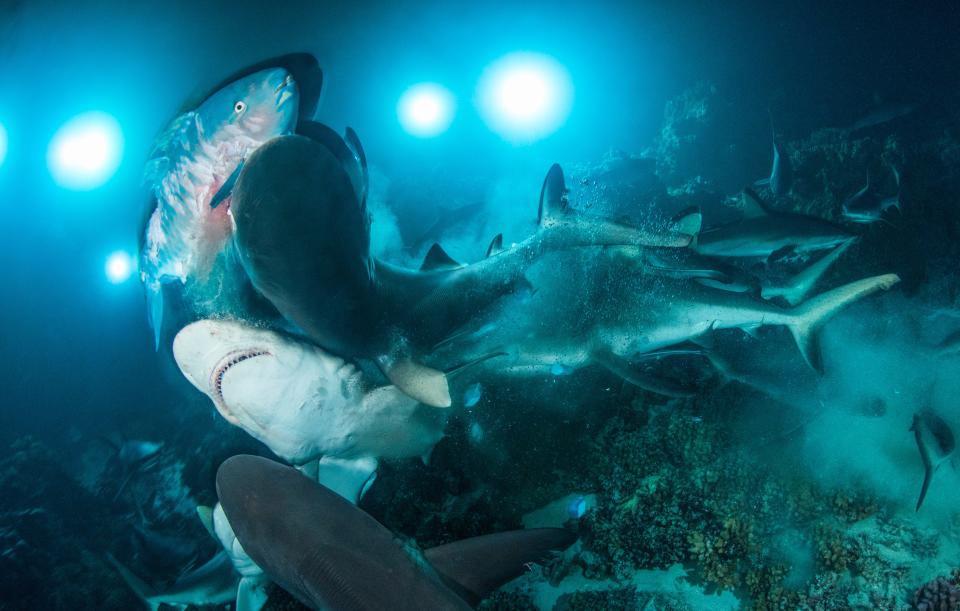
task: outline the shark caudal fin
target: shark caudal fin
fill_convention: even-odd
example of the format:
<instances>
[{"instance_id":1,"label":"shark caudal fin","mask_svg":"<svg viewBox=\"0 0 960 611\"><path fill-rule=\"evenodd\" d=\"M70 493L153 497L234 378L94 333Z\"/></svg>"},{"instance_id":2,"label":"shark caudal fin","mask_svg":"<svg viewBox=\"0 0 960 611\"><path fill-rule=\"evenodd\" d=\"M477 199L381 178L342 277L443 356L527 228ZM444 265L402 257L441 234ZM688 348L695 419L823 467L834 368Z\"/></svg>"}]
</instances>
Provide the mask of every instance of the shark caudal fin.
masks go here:
<instances>
[{"instance_id":1,"label":"shark caudal fin","mask_svg":"<svg viewBox=\"0 0 960 611\"><path fill-rule=\"evenodd\" d=\"M795 306L803 301L829 268L850 246L857 238L853 238L846 241L792 277L782 286L766 286L761 289L761 297L768 300L779 296L784 298L791 306Z\"/></svg>"},{"instance_id":2,"label":"shark caudal fin","mask_svg":"<svg viewBox=\"0 0 960 611\"><path fill-rule=\"evenodd\" d=\"M886 274L856 281L818 295L812 298L790 311L787 325L807 363L818 372L823 373L823 365L819 342L819 331L823 324L843 308L863 298L880 290L887 290L901 280L896 274Z\"/></svg>"},{"instance_id":3,"label":"shark caudal fin","mask_svg":"<svg viewBox=\"0 0 960 611\"><path fill-rule=\"evenodd\" d=\"M133 573L122 564L111 554L107 552L106 556L108 560L131 590L138 596L151 611L157 611L160 607L160 603L154 602L152 599L156 594L155 590L140 578Z\"/></svg>"}]
</instances>

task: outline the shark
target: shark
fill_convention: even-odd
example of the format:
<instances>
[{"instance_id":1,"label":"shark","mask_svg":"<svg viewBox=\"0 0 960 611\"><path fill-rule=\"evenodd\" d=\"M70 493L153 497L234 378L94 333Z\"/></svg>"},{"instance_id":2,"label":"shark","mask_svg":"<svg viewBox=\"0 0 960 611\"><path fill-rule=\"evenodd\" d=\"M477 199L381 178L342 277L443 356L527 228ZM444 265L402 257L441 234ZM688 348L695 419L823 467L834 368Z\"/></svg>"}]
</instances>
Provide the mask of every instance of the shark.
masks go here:
<instances>
[{"instance_id":1,"label":"shark","mask_svg":"<svg viewBox=\"0 0 960 611\"><path fill-rule=\"evenodd\" d=\"M199 102L190 104L187 110L171 121L155 140L144 173L144 183L150 190L151 198L141 235L139 258L140 277L146 291L149 317L157 349L163 336L164 316L170 314L170 286L192 288L201 292L191 301L202 301L207 294L242 293L242 277L235 273L213 273L216 265L224 265L234 271L241 271L232 258L222 256L229 249L232 224L229 214L230 195L239 171L250 152L275 136L294 132L299 117L312 115L316 108L322 82L322 74L313 55L299 53L266 60L232 75Z\"/></svg>"},{"instance_id":2,"label":"shark","mask_svg":"<svg viewBox=\"0 0 960 611\"><path fill-rule=\"evenodd\" d=\"M561 253L556 256L579 257L588 261L546 261L533 280L539 289L526 306L515 300L505 301L492 326L483 318L457 333L459 339L442 345L433 356L439 359L462 359L477 351L501 350L509 355L490 363L500 374L545 376L598 364L627 381L654 391L659 386L647 376L646 358L721 329L738 328L749 332L763 325L786 326L808 365L820 373L824 368L818 340L820 328L841 309L873 293L890 288L900 280L895 274L886 274L854 281L812 297L791 308L782 308L751 295L709 287L689 279L680 279L654 274L635 273L634 267L602 254ZM556 269L566 270L562 277L556 277Z\"/></svg>"},{"instance_id":3,"label":"shark","mask_svg":"<svg viewBox=\"0 0 960 611\"><path fill-rule=\"evenodd\" d=\"M943 463L952 459L956 449L956 442L954 434L948 424L939 416L931 410L925 409L915 413L910 429L913 433L924 468L924 477L916 507L918 512L924 501L934 474Z\"/></svg>"},{"instance_id":4,"label":"shark","mask_svg":"<svg viewBox=\"0 0 960 611\"><path fill-rule=\"evenodd\" d=\"M266 445L274 454L309 473L318 481L356 502L373 481L379 460L419 457L426 461L436 443L442 438L446 419L445 412L422 405L392 385L374 387L356 366L306 340L287 333L229 320L201 320L184 327L173 341L174 359L189 382L210 398L216 410L227 420Z\"/></svg>"},{"instance_id":5,"label":"shark","mask_svg":"<svg viewBox=\"0 0 960 611\"><path fill-rule=\"evenodd\" d=\"M741 197L743 216L742 220L730 224L704 230L694 237L691 247L700 254L720 257L769 258L776 253L791 251L804 255L814 251L835 247L855 236L842 226L820 218L794 213L776 211L767 206L751 189L744 189Z\"/></svg>"},{"instance_id":6,"label":"shark","mask_svg":"<svg viewBox=\"0 0 960 611\"><path fill-rule=\"evenodd\" d=\"M168 587L162 588L150 585L108 553L107 558L127 585L144 603L149 609L157 611L163 604L185 609L188 605L205 605L222 604L234 601L240 577L226 552L218 552L205 563L183 575Z\"/></svg>"},{"instance_id":7,"label":"shark","mask_svg":"<svg viewBox=\"0 0 960 611\"><path fill-rule=\"evenodd\" d=\"M773 157L770 175L768 177L755 182L755 186L768 186L772 194L776 197L786 194L789 190L792 179L792 167L790 163L789 158L783 155L777 140L772 118L771 116L771 126Z\"/></svg>"},{"instance_id":8,"label":"shark","mask_svg":"<svg viewBox=\"0 0 960 611\"><path fill-rule=\"evenodd\" d=\"M871 183L869 170L867 174L865 186L843 203L842 208L843 217L855 223L866 224L882 221L884 213L894 208L902 212L900 197L900 175L896 168L891 166L897 189L897 194L882 199L876 192L874 187Z\"/></svg>"},{"instance_id":9,"label":"shark","mask_svg":"<svg viewBox=\"0 0 960 611\"><path fill-rule=\"evenodd\" d=\"M502 248L502 236L495 237L485 259L466 266L453 260L437 243L429 250L420 269L401 268L370 256L370 218L366 207L367 183L366 157L355 133L348 129L343 139L327 127L317 124L298 135L278 137L256 150L246 161L233 190L231 213L235 224L234 238L241 263L254 287L287 319L315 343L346 358L372 360L396 387L424 404L445 408L452 404L448 383L443 373L422 363L430 348L502 297L528 286L524 271L545 252L594 245L686 247L699 229L699 212L661 227L642 228L574 212L569 203L561 167L555 164L547 174L541 192L536 234L510 248Z\"/></svg>"},{"instance_id":10,"label":"shark","mask_svg":"<svg viewBox=\"0 0 960 611\"><path fill-rule=\"evenodd\" d=\"M486 595L527 570L529 563L540 562L552 552L561 551L573 544L577 536L561 528L544 528L497 533L450 543L421 552L411 545L402 546L391 532L353 504L294 469L263 457L241 455L228 458L217 470L216 485L219 503L235 534L238 542L269 578L312 609L407 609L468 610Z\"/></svg>"}]
</instances>

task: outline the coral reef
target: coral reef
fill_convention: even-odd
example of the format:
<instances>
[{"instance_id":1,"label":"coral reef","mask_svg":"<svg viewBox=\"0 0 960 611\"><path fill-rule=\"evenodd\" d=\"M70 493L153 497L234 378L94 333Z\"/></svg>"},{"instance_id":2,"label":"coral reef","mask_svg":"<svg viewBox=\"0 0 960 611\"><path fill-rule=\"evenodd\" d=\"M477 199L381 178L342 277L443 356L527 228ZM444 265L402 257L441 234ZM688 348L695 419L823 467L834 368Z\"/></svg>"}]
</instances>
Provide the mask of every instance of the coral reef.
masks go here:
<instances>
[{"instance_id":1,"label":"coral reef","mask_svg":"<svg viewBox=\"0 0 960 611\"><path fill-rule=\"evenodd\" d=\"M939 576L918 588L911 598L911 605L919 611L954 611L960 608L960 570L954 570L949 577Z\"/></svg>"}]
</instances>

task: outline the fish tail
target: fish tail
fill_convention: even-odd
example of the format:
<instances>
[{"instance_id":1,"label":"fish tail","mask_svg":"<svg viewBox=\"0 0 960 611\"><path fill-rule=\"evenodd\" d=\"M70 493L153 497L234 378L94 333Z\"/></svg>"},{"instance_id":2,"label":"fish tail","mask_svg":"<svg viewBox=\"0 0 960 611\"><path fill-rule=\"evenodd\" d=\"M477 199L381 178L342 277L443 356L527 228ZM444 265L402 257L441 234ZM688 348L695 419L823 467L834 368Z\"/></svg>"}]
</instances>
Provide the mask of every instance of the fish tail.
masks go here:
<instances>
[{"instance_id":1,"label":"fish tail","mask_svg":"<svg viewBox=\"0 0 960 611\"><path fill-rule=\"evenodd\" d=\"M816 371L823 373L823 365L819 339L819 331L823 324L845 307L879 290L887 290L901 280L896 274L886 274L856 281L818 295L791 310L787 324L806 362Z\"/></svg>"},{"instance_id":2,"label":"fish tail","mask_svg":"<svg viewBox=\"0 0 960 611\"><path fill-rule=\"evenodd\" d=\"M931 466L925 464L925 470L924 477L919 497L916 506L916 511L919 511L927 493L933 476L934 470Z\"/></svg>"},{"instance_id":3,"label":"fish tail","mask_svg":"<svg viewBox=\"0 0 960 611\"><path fill-rule=\"evenodd\" d=\"M157 611L160 605L150 600L155 594L154 590L145 582L117 560L112 554L107 553L107 559L113 566L127 585L148 607L152 611Z\"/></svg>"}]
</instances>

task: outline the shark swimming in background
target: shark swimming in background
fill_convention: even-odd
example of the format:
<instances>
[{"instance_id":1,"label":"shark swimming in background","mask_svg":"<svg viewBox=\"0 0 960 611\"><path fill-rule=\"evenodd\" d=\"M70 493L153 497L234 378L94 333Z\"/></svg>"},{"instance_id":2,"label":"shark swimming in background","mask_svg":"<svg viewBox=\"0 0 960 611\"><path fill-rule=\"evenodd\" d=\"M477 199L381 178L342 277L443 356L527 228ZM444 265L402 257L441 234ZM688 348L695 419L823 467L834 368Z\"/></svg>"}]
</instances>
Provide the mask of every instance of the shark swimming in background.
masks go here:
<instances>
[{"instance_id":1,"label":"shark swimming in background","mask_svg":"<svg viewBox=\"0 0 960 611\"><path fill-rule=\"evenodd\" d=\"M562 551L574 543L577 536L562 528L542 528L504 532L453 542L420 552L411 546L403 547L391 532L353 504L294 469L261 457L244 455L231 457L218 468L216 483L219 504L239 544L267 576L311 609L362 610L467 610L502 585L526 572L530 563L543 561L552 552Z\"/></svg>"},{"instance_id":2,"label":"shark swimming in background","mask_svg":"<svg viewBox=\"0 0 960 611\"><path fill-rule=\"evenodd\" d=\"M882 221L884 213L893 208L902 212L900 197L900 175L896 168L891 166L897 189L897 194L882 199L876 192L875 188L871 183L869 170L866 179L866 185L842 204L842 215L847 219L855 223L866 224Z\"/></svg>"},{"instance_id":3,"label":"shark swimming in background","mask_svg":"<svg viewBox=\"0 0 960 611\"><path fill-rule=\"evenodd\" d=\"M322 76L314 58L306 54L295 54L260 63L234 76L195 107L174 119L156 139L145 172L145 181L152 194L152 209L142 232L139 260L140 276L147 293L148 311L156 346L160 343L164 313L164 285L171 283L204 282L232 234L232 223L229 217L229 196L243 162L252 151L275 136L292 133L302 112L312 114L316 107ZM292 71L302 80L304 97Z\"/></svg>"},{"instance_id":4,"label":"shark swimming in background","mask_svg":"<svg viewBox=\"0 0 960 611\"><path fill-rule=\"evenodd\" d=\"M769 258L773 255L791 251L802 254L837 246L853 237L852 233L840 225L816 217L773 210L763 203L753 191L746 189L742 194L743 217L740 221L701 231L694 239L691 247L700 254L719 257Z\"/></svg>"},{"instance_id":5,"label":"shark swimming in background","mask_svg":"<svg viewBox=\"0 0 960 611\"><path fill-rule=\"evenodd\" d=\"M235 242L241 263L254 287L287 319L323 348L347 358L366 358L376 363L393 385L422 403L445 408L452 402L446 378L440 370L423 365L422 358L432 347L500 298L526 286L525 269L546 251L593 245L687 246L699 227L699 212L670 225L644 229L572 212L568 205L562 170L555 164L548 173L541 191L537 233L511 248L501 248L502 238L494 238L487 259L465 266L450 258L438 244L431 248L419 270L396 267L370 256L370 220L366 206L366 166L362 146L350 129L344 139L322 125L301 126L300 135L276 138L250 155L234 187L231 210L236 224Z\"/></svg>"},{"instance_id":6,"label":"shark swimming in background","mask_svg":"<svg viewBox=\"0 0 960 611\"><path fill-rule=\"evenodd\" d=\"M757 186L767 186L775 198L785 194L789 191L792 180L792 167L790 163L789 158L783 155L777 140L772 118L771 116L771 126L773 157L772 161L771 172L769 176L754 183Z\"/></svg>"},{"instance_id":7,"label":"shark swimming in background","mask_svg":"<svg viewBox=\"0 0 960 611\"><path fill-rule=\"evenodd\" d=\"M636 272L636 265L603 252L588 254L573 252L555 254L533 271L532 280L539 290L526 305L506 299L501 310L489 319L480 318L456 334L460 339L446 343L435 351L431 363L455 361L496 349L509 355L490 362L486 369L505 374L546 376L591 365L600 365L626 381L655 392L663 386L647 375L646 357L720 329L737 328L749 331L763 325L786 326L807 363L819 373L824 369L818 338L820 328L839 310L871 294L892 287L900 278L891 274L862 279L819 294L785 310L748 294L716 289L688 279ZM564 270L562 277L555 274L558 269Z\"/></svg>"},{"instance_id":8,"label":"shark swimming in background","mask_svg":"<svg viewBox=\"0 0 960 611\"><path fill-rule=\"evenodd\" d=\"M226 552L218 552L209 561L181 576L170 586L163 588L152 586L135 574L110 554L107 558L130 588L152 611L157 611L163 604L181 608L191 605L203 605L222 604L234 601L240 578Z\"/></svg>"},{"instance_id":9,"label":"shark swimming in background","mask_svg":"<svg viewBox=\"0 0 960 611\"><path fill-rule=\"evenodd\" d=\"M956 449L956 440L953 432L947 423L939 416L929 409L925 409L915 414L910 429L913 433L924 468L924 477L919 497L916 506L918 512L924 501L934 474L943 463L952 459Z\"/></svg>"}]
</instances>

